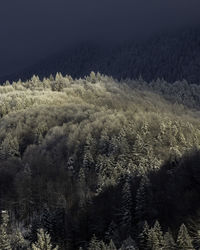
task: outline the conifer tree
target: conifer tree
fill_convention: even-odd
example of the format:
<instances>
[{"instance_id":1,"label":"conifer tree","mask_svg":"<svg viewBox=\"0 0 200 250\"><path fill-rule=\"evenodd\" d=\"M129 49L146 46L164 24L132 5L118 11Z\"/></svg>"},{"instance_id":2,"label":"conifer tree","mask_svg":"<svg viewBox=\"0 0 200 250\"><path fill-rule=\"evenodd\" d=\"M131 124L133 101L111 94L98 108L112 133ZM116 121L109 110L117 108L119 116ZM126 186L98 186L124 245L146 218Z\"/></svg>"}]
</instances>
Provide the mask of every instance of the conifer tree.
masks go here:
<instances>
[{"instance_id":1,"label":"conifer tree","mask_svg":"<svg viewBox=\"0 0 200 250\"><path fill-rule=\"evenodd\" d=\"M83 209L86 202L87 191L86 178L85 174L85 170L84 168L80 168L78 178L78 186L79 202L79 206L82 210Z\"/></svg>"},{"instance_id":2,"label":"conifer tree","mask_svg":"<svg viewBox=\"0 0 200 250\"><path fill-rule=\"evenodd\" d=\"M147 176L145 176L141 179L139 187L137 191L136 198L135 216L135 217L138 223L139 228L144 222L144 220L148 219L148 194L149 190L148 189L150 185L150 182Z\"/></svg>"},{"instance_id":3,"label":"conifer tree","mask_svg":"<svg viewBox=\"0 0 200 250\"><path fill-rule=\"evenodd\" d=\"M15 229L17 230L14 230L14 235L13 233L11 241L12 249L13 250L17 250L28 249L29 243L24 237L19 229Z\"/></svg>"},{"instance_id":4,"label":"conifer tree","mask_svg":"<svg viewBox=\"0 0 200 250\"><path fill-rule=\"evenodd\" d=\"M163 233L160 225L158 221L156 221L153 228L154 232L156 235L158 239L159 243L159 247L162 248L164 244L164 242Z\"/></svg>"},{"instance_id":5,"label":"conifer tree","mask_svg":"<svg viewBox=\"0 0 200 250\"><path fill-rule=\"evenodd\" d=\"M180 226L179 233L178 231L177 243L178 249L183 250L192 250L194 249L192 243L192 239L191 239L189 234L187 228L184 223Z\"/></svg>"},{"instance_id":6,"label":"conifer tree","mask_svg":"<svg viewBox=\"0 0 200 250\"><path fill-rule=\"evenodd\" d=\"M164 236L164 245L163 250L172 250L176 249L176 245L172 235L169 231L165 233Z\"/></svg>"},{"instance_id":7,"label":"conifer tree","mask_svg":"<svg viewBox=\"0 0 200 250\"><path fill-rule=\"evenodd\" d=\"M138 237L139 241L139 244L140 248L146 250L147 248L147 244L149 232L150 229L148 224L146 220L144 223L142 232L140 233Z\"/></svg>"},{"instance_id":8,"label":"conifer tree","mask_svg":"<svg viewBox=\"0 0 200 250\"><path fill-rule=\"evenodd\" d=\"M108 242L111 240L117 245L119 245L120 236L119 235L119 231L117 226L115 222L113 220L109 226L108 231L106 233L105 237Z\"/></svg>"},{"instance_id":9,"label":"conifer tree","mask_svg":"<svg viewBox=\"0 0 200 250\"><path fill-rule=\"evenodd\" d=\"M129 180L129 178L127 178L123 187L122 192L122 199L120 215L120 223L122 234L126 237L130 234L131 230L132 218L132 214L131 210L132 208L132 197L130 185Z\"/></svg>"},{"instance_id":10,"label":"conifer tree","mask_svg":"<svg viewBox=\"0 0 200 250\"><path fill-rule=\"evenodd\" d=\"M101 248L102 245L100 241L99 242L95 235L94 234L89 244L89 246L88 250L102 250L102 246Z\"/></svg>"},{"instance_id":11,"label":"conifer tree","mask_svg":"<svg viewBox=\"0 0 200 250\"><path fill-rule=\"evenodd\" d=\"M93 144L93 140L91 136L92 135L88 135L88 137L86 139L86 143L84 147L83 165L83 169L84 168L86 172L90 170L93 167L94 161L93 157L91 153L91 149Z\"/></svg>"},{"instance_id":12,"label":"conifer tree","mask_svg":"<svg viewBox=\"0 0 200 250\"><path fill-rule=\"evenodd\" d=\"M51 239L50 235L42 229L39 229L37 235L37 242L33 243L32 246L32 250L57 250L59 249L58 246L54 247L52 246Z\"/></svg>"},{"instance_id":13,"label":"conifer tree","mask_svg":"<svg viewBox=\"0 0 200 250\"><path fill-rule=\"evenodd\" d=\"M150 250L160 250L160 245L159 240L157 234L154 230L154 228L151 228L149 231L147 241L147 249Z\"/></svg>"},{"instance_id":14,"label":"conifer tree","mask_svg":"<svg viewBox=\"0 0 200 250\"><path fill-rule=\"evenodd\" d=\"M136 250L137 249L135 241L129 236L124 242L123 240L123 243L120 249L121 250Z\"/></svg>"},{"instance_id":15,"label":"conifer tree","mask_svg":"<svg viewBox=\"0 0 200 250\"><path fill-rule=\"evenodd\" d=\"M0 226L0 249L5 250L9 250L13 249L11 247L11 243L9 235L7 231L8 231L8 228L9 216L7 211L3 211L1 212L2 222Z\"/></svg>"},{"instance_id":16,"label":"conifer tree","mask_svg":"<svg viewBox=\"0 0 200 250\"><path fill-rule=\"evenodd\" d=\"M111 240L107 248L109 250L117 250L117 249L113 241Z\"/></svg>"}]
</instances>

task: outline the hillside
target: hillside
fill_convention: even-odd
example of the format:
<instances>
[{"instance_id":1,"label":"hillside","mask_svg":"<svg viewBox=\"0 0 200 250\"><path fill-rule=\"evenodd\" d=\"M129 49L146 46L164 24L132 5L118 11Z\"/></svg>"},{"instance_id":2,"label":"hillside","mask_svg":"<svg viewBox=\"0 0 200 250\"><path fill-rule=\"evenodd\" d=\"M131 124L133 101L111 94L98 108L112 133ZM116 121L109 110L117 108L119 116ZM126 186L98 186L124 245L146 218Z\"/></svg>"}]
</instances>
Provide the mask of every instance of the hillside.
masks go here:
<instances>
[{"instance_id":1,"label":"hillside","mask_svg":"<svg viewBox=\"0 0 200 250\"><path fill-rule=\"evenodd\" d=\"M60 72L64 75L68 74L75 78L83 77L87 75L92 71L99 72L113 77L119 79L124 78L137 79L141 75L148 82L155 80L158 78L162 78L171 83L176 81L185 79L190 83L200 84L200 63L200 32L199 28L193 29L188 28L173 32L166 32L145 40L137 42L132 41L119 45L115 45L108 47L104 47L97 44L86 43L80 46L75 46L75 47L57 54L48 57L32 67L28 68L21 72L11 75L0 77L0 82L5 82L6 80L15 81L19 79L26 80L30 78L35 74L39 76L40 78L47 77L52 73L55 77L56 72Z\"/></svg>"},{"instance_id":2,"label":"hillside","mask_svg":"<svg viewBox=\"0 0 200 250\"><path fill-rule=\"evenodd\" d=\"M92 72L89 76L78 80L68 76L64 77L59 73L56 77L46 78L42 81L36 76L25 82L7 83L0 88L0 209L9 211L11 225L9 231L13 236L17 228L23 235L20 247L25 250L30 243L36 241L36 231L40 228L45 229L51 237L52 242L62 249L118 249L132 246L136 249L159 249L165 245L165 249L174 249L175 245L181 250L182 239L188 247L192 244L199 248L198 230L199 226L199 173L200 117L199 111L200 89L198 85L188 85L185 81L173 84L162 81L148 85L143 79L119 82L109 77ZM12 239L11 244L16 245L16 235Z\"/></svg>"}]
</instances>

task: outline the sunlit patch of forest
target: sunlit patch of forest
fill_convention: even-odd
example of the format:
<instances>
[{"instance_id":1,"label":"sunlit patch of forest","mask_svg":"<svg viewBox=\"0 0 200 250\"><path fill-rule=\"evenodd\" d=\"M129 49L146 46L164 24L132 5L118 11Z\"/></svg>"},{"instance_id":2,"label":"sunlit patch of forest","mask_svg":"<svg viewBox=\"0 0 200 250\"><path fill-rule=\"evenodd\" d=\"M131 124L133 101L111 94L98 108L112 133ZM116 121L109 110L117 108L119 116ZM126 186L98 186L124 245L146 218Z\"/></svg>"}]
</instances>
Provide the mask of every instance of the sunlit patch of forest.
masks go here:
<instances>
[{"instance_id":1,"label":"sunlit patch of forest","mask_svg":"<svg viewBox=\"0 0 200 250\"><path fill-rule=\"evenodd\" d=\"M55 77L51 76L42 80L35 76L25 82L20 81L11 83L7 82L0 86L0 208L2 212L2 220L0 228L0 249L86 249L91 250L142 249L200 249L200 202L199 198L200 184L200 152L200 86L182 81L171 84L159 79L147 84L143 79L118 81L99 73L92 72L89 76L77 79L57 73Z\"/></svg>"}]
</instances>

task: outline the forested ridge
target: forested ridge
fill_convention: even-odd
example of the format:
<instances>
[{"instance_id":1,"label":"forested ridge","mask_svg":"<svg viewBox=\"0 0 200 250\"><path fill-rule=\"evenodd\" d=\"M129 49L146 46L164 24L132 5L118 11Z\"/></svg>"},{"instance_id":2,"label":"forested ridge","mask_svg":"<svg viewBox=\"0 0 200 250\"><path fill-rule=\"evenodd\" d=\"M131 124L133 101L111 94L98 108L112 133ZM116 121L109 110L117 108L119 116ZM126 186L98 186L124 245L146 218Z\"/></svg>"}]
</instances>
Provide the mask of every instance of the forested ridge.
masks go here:
<instances>
[{"instance_id":1,"label":"forested ridge","mask_svg":"<svg viewBox=\"0 0 200 250\"><path fill-rule=\"evenodd\" d=\"M19 79L26 80L30 78L35 74L41 77L48 77L51 73L55 76L58 71L65 75L68 74L75 78L83 77L93 71L108 75L119 79L124 79L128 78L133 79L137 79L140 75L148 82L161 78L171 83L176 81L185 79L190 83L199 84L200 80L200 63L200 29L198 28L190 28L180 29L173 32L168 32L166 31L148 38L148 39L135 40L116 45L108 46L99 45L99 43L85 42L79 46L77 45L73 47L69 50L65 50L60 53L57 53L42 60L34 65L14 74L0 77L0 81L3 82L9 80L15 81Z\"/></svg>"},{"instance_id":2,"label":"forested ridge","mask_svg":"<svg viewBox=\"0 0 200 250\"><path fill-rule=\"evenodd\" d=\"M35 76L25 82L19 81L11 84L7 81L0 89L0 208L1 212L0 239L0 249L65 249L69 250L78 249L98 250L131 249L151 250L162 249L200 249L200 203L199 198L200 184L199 180L200 146L200 85L189 85L185 80L171 84L159 79L147 84L141 77L137 80L118 81L98 73L91 72L89 76L77 79L57 73L55 77L51 76L42 80Z\"/></svg>"}]
</instances>

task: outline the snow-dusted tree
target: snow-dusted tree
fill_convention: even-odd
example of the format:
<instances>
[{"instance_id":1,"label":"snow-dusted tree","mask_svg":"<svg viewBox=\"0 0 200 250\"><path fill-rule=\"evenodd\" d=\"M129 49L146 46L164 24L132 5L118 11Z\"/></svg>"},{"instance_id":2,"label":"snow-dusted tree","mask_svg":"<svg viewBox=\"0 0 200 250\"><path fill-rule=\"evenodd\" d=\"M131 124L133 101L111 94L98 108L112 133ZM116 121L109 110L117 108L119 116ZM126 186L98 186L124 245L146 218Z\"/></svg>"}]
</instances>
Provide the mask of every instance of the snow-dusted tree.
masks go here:
<instances>
[{"instance_id":1,"label":"snow-dusted tree","mask_svg":"<svg viewBox=\"0 0 200 250\"><path fill-rule=\"evenodd\" d=\"M158 221L156 220L155 224L154 225L153 229L158 239L159 243L159 248L160 246L161 250L164 244L164 242L163 233L161 227Z\"/></svg>"},{"instance_id":2,"label":"snow-dusted tree","mask_svg":"<svg viewBox=\"0 0 200 250\"><path fill-rule=\"evenodd\" d=\"M10 238L8 232L8 228L9 216L7 211L3 211L1 212L2 222L0 226L0 249L5 250L9 250L13 249L11 247L11 243Z\"/></svg>"},{"instance_id":3,"label":"snow-dusted tree","mask_svg":"<svg viewBox=\"0 0 200 250\"><path fill-rule=\"evenodd\" d=\"M39 229L37 235L37 242L33 243L32 246L32 250L57 250L59 249L58 246L54 247L52 246L51 239L50 235L42 229Z\"/></svg>"},{"instance_id":4,"label":"snow-dusted tree","mask_svg":"<svg viewBox=\"0 0 200 250\"><path fill-rule=\"evenodd\" d=\"M177 243L178 249L183 250L192 250L194 249L192 244L192 240L188 232L187 228L184 223L180 226L179 233L178 231Z\"/></svg>"},{"instance_id":5,"label":"snow-dusted tree","mask_svg":"<svg viewBox=\"0 0 200 250\"><path fill-rule=\"evenodd\" d=\"M148 224L147 221L145 221L143 227L142 231L141 232L138 237L139 241L139 244L140 248L145 250L146 248L147 250L147 243L149 232L150 229Z\"/></svg>"}]
</instances>

